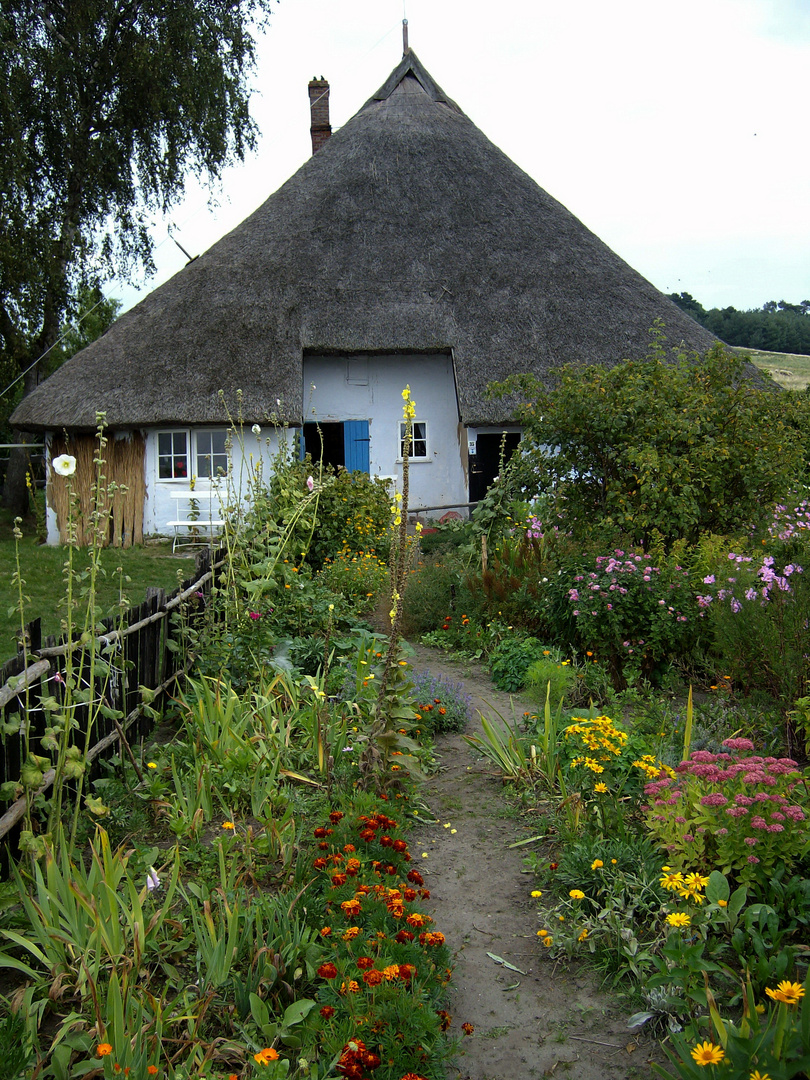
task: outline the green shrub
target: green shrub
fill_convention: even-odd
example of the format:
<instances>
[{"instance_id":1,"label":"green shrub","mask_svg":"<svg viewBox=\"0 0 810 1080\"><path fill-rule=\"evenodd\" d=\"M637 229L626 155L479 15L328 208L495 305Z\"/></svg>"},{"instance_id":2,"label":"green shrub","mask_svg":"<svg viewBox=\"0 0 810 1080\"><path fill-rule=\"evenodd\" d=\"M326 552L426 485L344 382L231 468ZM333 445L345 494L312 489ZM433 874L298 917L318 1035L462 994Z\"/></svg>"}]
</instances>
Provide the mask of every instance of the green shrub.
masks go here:
<instances>
[{"instance_id":1,"label":"green shrub","mask_svg":"<svg viewBox=\"0 0 810 1080\"><path fill-rule=\"evenodd\" d=\"M525 637L509 636L498 642L490 652L489 661L490 673L496 688L511 693L516 693L523 688L529 667L543 650L543 644L535 637Z\"/></svg>"},{"instance_id":2,"label":"green shrub","mask_svg":"<svg viewBox=\"0 0 810 1080\"><path fill-rule=\"evenodd\" d=\"M693 543L703 531L727 533L756 524L804 472L803 430L809 402L801 396L759 389L745 378L742 361L718 346L701 358L665 349L660 331L647 359L628 360L613 367L570 365L557 372L552 390L534 376L517 376L496 387L496 392L519 392L526 403L518 412L524 431L519 461L522 484L531 492L553 492L566 526L578 536L596 535L605 544L618 532L644 545L658 529L668 545L682 537Z\"/></svg>"},{"instance_id":3,"label":"green shrub","mask_svg":"<svg viewBox=\"0 0 810 1080\"><path fill-rule=\"evenodd\" d=\"M547 694L553 708L566 699L572 697L574 692L578 687L578 674L576 668L563 658L562 652L555 648L545 648L542 655L531 663L526 673L524 686L530 701L540 708L544 706Z\"/></svg>"}]
</instances>

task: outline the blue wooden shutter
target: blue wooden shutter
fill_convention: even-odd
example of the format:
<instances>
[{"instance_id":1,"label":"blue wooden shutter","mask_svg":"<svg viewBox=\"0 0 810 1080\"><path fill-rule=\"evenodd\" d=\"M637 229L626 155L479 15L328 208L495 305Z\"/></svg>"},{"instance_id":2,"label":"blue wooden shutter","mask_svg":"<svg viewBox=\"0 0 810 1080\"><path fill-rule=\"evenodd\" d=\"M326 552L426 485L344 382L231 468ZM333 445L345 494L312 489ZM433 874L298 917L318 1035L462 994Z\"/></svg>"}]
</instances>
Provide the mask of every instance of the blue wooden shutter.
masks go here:
<instances>
[{"instance_id":1,"label":"blue wooden shutter","mask_svg":"<svg viewBox=\"0 0 810 1080\"><path fill-rule=\"evenodd\" d=\"M361 471L366 473L370 472L369 433L369 422L365 420L344 421L344 444L345 466L348 471Z\"/></svg>"}]
</instances>

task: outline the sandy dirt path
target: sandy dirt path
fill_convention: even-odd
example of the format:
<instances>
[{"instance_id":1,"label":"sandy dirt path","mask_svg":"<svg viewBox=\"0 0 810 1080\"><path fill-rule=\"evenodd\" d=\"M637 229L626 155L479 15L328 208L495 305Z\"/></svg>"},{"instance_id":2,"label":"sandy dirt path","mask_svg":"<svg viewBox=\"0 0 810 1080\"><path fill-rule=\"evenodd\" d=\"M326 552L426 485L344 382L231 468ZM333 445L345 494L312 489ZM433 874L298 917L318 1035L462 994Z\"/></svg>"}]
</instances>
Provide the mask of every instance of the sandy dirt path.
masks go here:
<instances>
[{"instance_id":1,"label":"sandy dirt path","mask_svg":"<svg viewBox=\"0 0 810 1080\"><path fill-rule=\"evenodd\" d=\"M580 1080L636 1080L652 1076L649 1059L663 1060L656 1041L627 1030L627 1010L618 999L600 991L596 978L583 969L569 969L545 956L537 934L536 902L530 896L535 880L523 870L522 851L508 846L527 835L503 796L502 785L491 766L471 749L458 734L436 740L441 767L426 785L425 798L438 822L415 833L413 849L431 891L432 914L455 956L452 1032L466 1021L475 1025L474 1035L464 1038L455 1075L461 1080L508 1080L561 1075ZM414 645L413 667L464 685L476 708L493 718L493 711L512 717L510 697L493 689L485 669L450 662L433 650ZM492 953L519 969L518 973L497 963L487 953ZM529 706L515 701L518 717ZM480 730L480 719L470 726L471 734Z\"/></svg>"}]
</instances>

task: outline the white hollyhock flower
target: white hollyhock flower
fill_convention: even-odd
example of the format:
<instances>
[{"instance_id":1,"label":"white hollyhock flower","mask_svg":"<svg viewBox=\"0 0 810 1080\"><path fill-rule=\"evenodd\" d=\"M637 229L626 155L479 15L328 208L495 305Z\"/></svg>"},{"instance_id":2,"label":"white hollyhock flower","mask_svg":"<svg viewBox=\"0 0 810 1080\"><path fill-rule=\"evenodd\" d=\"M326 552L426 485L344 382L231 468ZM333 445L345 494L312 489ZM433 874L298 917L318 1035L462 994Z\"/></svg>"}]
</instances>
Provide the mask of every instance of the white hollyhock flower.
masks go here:
<instances>
[{"instance_id":1,"label":"white hollyhock flower","mask_svg":"<svg viewBox=\"0 0 810 1080\"><path fill-rule=\"evenodd\" d=\"M55 458L52 463L54 471L61 476L68 477L74 475L76 470L76 458L67 454L62 454Z\"/></svg>"},{"instance_id":2,"label":"white hollyhock flower","mask_svg":"<svg viewBox=\"0 0 810 1080\"><path fill-rule=\"evenodd\" d=\"M260 425L256 423L252 427L252 433L257 437L261 435L262 430Z\"/></svg>"}]
</instances>

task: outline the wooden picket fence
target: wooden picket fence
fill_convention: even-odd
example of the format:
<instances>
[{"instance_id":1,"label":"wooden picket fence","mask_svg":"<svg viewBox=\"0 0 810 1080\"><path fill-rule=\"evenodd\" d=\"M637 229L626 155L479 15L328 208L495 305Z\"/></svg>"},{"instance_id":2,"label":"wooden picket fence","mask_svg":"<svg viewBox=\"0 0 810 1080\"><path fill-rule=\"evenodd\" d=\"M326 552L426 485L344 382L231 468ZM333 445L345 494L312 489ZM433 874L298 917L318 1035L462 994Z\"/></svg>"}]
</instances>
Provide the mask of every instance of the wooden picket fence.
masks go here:
<instances>
[{"instance_id":1,"label":"wooden picket fence","mask_svg":"<svg viewBox=\"0 0 810 1080\"><path fill-rule=\"evenodd\" d=\"M104 704L123 716L120 720L104 717L96 708L93 736L95 741L88 754L88 778L93 778L92 763L120 752L130 753L130 744L149 735L153 721L144 713L141 686L153 691L156 700L172 689L187 668L180 639L183 628L201 620L225 560L225 550L202 549L197 556L195 573L168 597L162 589L147 589L147 600L127 613L124 626L111 619L102 622L106 632L98 637L111 673L97 684L91 697L104 694ZM60 698L66 655L71 647L63 639L49 637L42 641L39 618L26 625L26 648L0 667L0 719L15 726L19 717L19 731L0 737L0 784L19 779L24 755L24 722L27 713L29 725L29 742L34 753L43 754L38 745L47 724L47 714L40 704L43 697ZM10 859L16 852L20 824L27 810L26 796L17 799L0 817L0 876L7 875ZM81 705L75 707L79 724L74 736L82 741L89 707ZM54 769L47 772L38 793L47 792L54 780ZM75 654L84 647L74 642L72 648ZM74 671L80 664L74 659Z\"/></svg>"}]
</instances>

